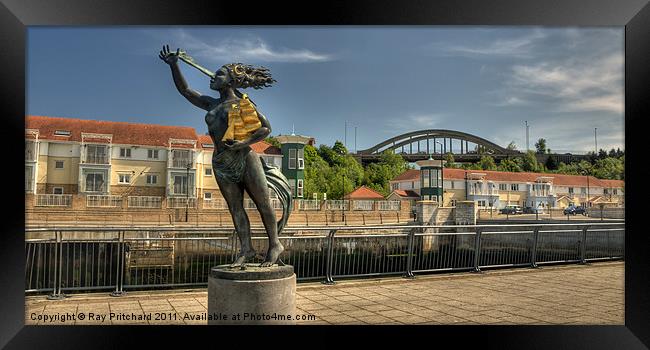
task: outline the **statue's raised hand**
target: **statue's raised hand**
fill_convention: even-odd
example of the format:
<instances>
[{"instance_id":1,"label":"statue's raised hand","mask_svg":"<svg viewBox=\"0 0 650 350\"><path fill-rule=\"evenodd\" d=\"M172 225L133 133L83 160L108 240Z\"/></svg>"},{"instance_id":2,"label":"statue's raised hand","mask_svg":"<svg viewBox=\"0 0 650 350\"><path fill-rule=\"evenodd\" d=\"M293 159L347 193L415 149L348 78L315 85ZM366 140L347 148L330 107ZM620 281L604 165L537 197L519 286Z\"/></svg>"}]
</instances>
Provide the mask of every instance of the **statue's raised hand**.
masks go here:
<instances>
[{"instance_id":1,"label":"statue's raised hand","mask_svg":"<svg viewBox=\"0 0 650 350\"><path fill-rule=\"evenodd\" d=\"M159 58L169 64L177 63L179 55L181 54L181 50L177 48L176 52L171 52L169 48L169 45L164 45L162 49L159 54Z\"/></svg>"}]
</instances>

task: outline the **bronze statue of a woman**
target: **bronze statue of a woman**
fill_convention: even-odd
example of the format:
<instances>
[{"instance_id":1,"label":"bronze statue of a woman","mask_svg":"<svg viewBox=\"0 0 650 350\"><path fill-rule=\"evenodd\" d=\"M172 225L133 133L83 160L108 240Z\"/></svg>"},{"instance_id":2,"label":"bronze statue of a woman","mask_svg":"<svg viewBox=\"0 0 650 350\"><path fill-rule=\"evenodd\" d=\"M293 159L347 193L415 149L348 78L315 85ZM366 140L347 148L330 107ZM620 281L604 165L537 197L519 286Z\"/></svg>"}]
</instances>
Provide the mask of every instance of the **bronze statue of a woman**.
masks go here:
<instances>
[{"instance_id":1,"label":"bronze statue of a woman","mask_svg":"<svg viewBox=\"0 0 650 350\"><path fill-rule=\"evenodd\" d=\"M261 266L266 267L273 265L278 259L284 248L279 240L279 234L287 222L291 208L292 194L287 180L277 167L267 165L249 146L262 140L271 133L271 127L265 116L260 113L255 104L237 89L251 87L258 89L270 86L275 81L265 67L257 68L239 63L226 64L214 73L198 65L184 52L178 49L173 53L166 44L160 52L159 57L170 66L176 89L191 103L207 112L205 119L215 148L212 160L213 171L220 190L228 205L241 245L241 252L232 267L240 266L255 257L256 253L252 245L249 219L243 206L244 190L256 205L261 217L269 239L267 253ZM179 58L210 77L210 88L219 92L219 99L203 95L189 87L178 67ZM269 187L276 193L283 206L283 214L280 220L276 222L275 212L272 206L268 189Z\"/></svg>"}]
</instances>

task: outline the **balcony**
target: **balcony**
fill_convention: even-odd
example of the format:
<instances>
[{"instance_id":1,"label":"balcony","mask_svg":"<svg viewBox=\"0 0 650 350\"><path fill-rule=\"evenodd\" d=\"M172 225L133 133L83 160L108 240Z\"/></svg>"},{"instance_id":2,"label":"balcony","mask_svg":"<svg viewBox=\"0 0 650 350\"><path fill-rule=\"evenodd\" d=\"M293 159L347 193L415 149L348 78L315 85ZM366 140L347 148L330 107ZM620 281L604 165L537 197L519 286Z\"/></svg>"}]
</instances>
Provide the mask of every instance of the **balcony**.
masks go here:
<instances>
[{"instance_id":1,"label":"balcony","mask_svg":"<svg viewBox=\"0 0 650 350\"><path fill-rule=\"evenodd\" d=\"M72 195L60 194L62 195L56 194L37 194L35 198L35 207L71 207L72 203Z\"/></svg>"},{"instance_id":2,"label":"balcony","mask_svg":"<svg viewBox=\"0 0 650 350\"><path fill-rule=\"evenodd\" d=\"M84 159L83 164L91 164L106 165L110 164L110 157L107 155L87 155Z\"/></svg>"},{"instance_id":3,"label":"balcony","mask_svg":"<svg viewBox=\"0 0 650 350\"><path fill-rule=\"evenodd\" d=\"M122 197L113 195L87 195L87 201L86 206L90 208L120 208L122 205Z\"/></svg>"},{"instance_id":4,"label":"balcony","mask_svg":"<svg viewBox=\"0 0 650 350\"><path fill-rule=\"evenodd\" d=\"M189 168L192 169L194 168L194 162L193 158L192 151L188 150L170 150L170 156L168 162L168 168L174 168L187 169L189 164Z\"/></svg>"},{"instance_id":5,"label":"balcony","mask_svg":"<svg viewBox=\"0 0 650 350\"><path fill-rule=\"evenodd\" d=\"M26 141L25 144L25 161L28 162L32 162L37 161L37 150L36 143L32 141Z\"/></svg>"},{"instance_id":6,"label":"balcony","mask_svg":"<svg viewBox=\"0 0 650 350\"><path fill-rule=\"evenodd\" d=\"M197 207L197 198L188 197L190 198L182 197L168 197L167 200L167 208L180 209L187 208L191 208L193 209Z\"/></svg>"},{"instance_id":7,"label":"balcony","mask_svg":"<svg viewBox=\"0 0 650 350\"><path fill-rule=\"evenodd\" d=\"M158 196L128 196L128 208L162 208L162 197Z\"/></svg>"},{"instance_id":8,"label":"balcony","mask_svg":"<svg viewBox=\"0 0 650 350\"><path fill-rule=\"evenodd\" d=\"M499 190L495 189L489 190L477 190L470 188L468 192L469 195L488 196L498 196L499 194Z\"/></svg>"}]
</instances>

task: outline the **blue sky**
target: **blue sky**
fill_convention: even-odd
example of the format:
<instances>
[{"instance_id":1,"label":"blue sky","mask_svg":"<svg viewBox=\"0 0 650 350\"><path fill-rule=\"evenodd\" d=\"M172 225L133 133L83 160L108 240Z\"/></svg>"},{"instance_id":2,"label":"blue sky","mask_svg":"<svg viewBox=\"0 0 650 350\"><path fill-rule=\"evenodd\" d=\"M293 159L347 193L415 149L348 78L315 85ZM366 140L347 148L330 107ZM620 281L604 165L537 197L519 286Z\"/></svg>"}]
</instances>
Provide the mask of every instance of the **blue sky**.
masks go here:
<instances>
[{"instance_id":1,"label":"blue sky","mask_svg":"<svg viewBox=\"0 0 650 350\"><path fill-rule=\"evenodd\" d=\"M316 137L317 143L332 145L335 140L343 140L346 120L348 124L347 148L354 151L354 128L357 128L357 149L363 149L404 132L428 128L451 129L478 135L503 146L514 140L519 149L525 149L525 120L530 124L530 148L541 137L546 138L548 147L558 151L590 151L594 149L594 128L598 129L598 148L624 148L624 27L456 27L434 26L374 27L244 27L30 27L28 31L27 114L195 127L198 133L205 133L204 112L187 102L175 89L168 66L157 57L163 44L182 48L200 64L214 71L225 63L240 62L269 68L277 82L273 87L260 90L245 90L271 122L273 135L290 133L294 126L296 133ZM208 78L183 63L182 69L190 86L204 94L219 95L208 88Z\"/></svg>"}]
</instances>

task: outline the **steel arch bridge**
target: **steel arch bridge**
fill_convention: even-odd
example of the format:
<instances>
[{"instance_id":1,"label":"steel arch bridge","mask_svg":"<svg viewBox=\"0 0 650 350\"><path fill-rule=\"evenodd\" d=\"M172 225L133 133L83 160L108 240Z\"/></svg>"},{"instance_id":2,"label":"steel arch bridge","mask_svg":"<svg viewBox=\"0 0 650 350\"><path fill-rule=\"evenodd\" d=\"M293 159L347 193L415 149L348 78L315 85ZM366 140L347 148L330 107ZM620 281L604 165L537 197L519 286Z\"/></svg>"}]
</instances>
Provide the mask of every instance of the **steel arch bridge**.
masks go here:
<instances>
[{"instance_id":1,"label":"steel arch bridge","mask_svg":"<svg viewBox=\"0 0 650 350\"><path fill-rule=\"evenodd\" d=\"M442 129L425 129L406 133L393 137L367 149L358 151L355 156L364 163L378 160L379 156L386 150L392 150L396 153L401 154L407 161L412 162L419 160L428 159L430 155L435 158L441 157L447 153L452 153L456 161L465 162L478 161L482 155L489 155L496 159L502 159L514 156L522 156L521 152L504 148L490 141L478 136L458 131Z\"/></svg>"}]
</instances>

